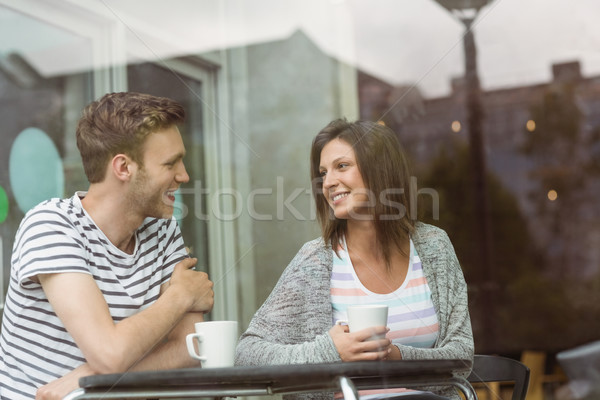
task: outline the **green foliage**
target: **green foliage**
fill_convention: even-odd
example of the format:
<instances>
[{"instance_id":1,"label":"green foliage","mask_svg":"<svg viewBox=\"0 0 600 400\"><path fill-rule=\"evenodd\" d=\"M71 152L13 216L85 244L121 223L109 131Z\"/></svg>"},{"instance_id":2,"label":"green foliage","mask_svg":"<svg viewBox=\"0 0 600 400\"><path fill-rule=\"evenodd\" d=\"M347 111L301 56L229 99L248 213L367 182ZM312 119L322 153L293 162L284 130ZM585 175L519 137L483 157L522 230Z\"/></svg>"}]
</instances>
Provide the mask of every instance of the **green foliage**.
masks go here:
<instances>
[{"instance_id":1,"label":"green foliage","mask_svg":"<svg viewBox=\"0 0 600 400\"><path fill-rule=\"evenodd\" d=\"M533 192L531 197L538 211L549 223L548 227L558 234L562 229L561 224L567 219L574 218L581 203L586 197L585 188L589 177L581 171L592 167L588 158L584 156L592 142L593 137L584 137L581 127L582 123L582 114L577 104L575 88L573 84L565 83L559 86L554 86L547 90L538 103L532 105L530 110L531 118L537 125L532 132L524 131L525 141L520 151L534 161L534 167L530 173L531 178L539 183L539 187L545 191L554 190L558 193L559 200L552 205L542 196L537 196Z\"/></svg>"},{"instance_id":2,"label":"green foliage","mask_svg":"<svg viewBox=\"0 0 600 400\"><path fill-rule=\"evenodd\" d=\"M454 245L469 287L471 316L473 323L477 351L493 351L511 353L525 349L553 350L563 340L568 340L568 329L571 321L564 291L561 285L546 275L544 268L546 261L543 254L537 248L515 198L492 173L487 173L487 180L492 239L491 272L492 282L483 282L477 251L478 241L476 237L474 207L475 197L470 183L468 147L455 141L453 145L442 150L420 180L420 187L433 187L439 194L440 220L433 220L431 206L425 203L421 209L421 220L439 226L447 232ZM477 345L483 341L484 332L482 315L487 313L493 318L495 330L493 349L482 349ZM492 291L492 309L483 309L482 295L486 291Z\"/></svg>"},{"instance_id":3,"label":"green foliage","mask_svg":"<svg viewBox=\"0 0 600 400\"><path fill-rule=\"evenodd\" d=\"M539 311L558 314L565 320L558 327L550 326L548 332L541 339L552 338L564 347L570 347L597 339L600 331L600 273L593 277L585 276L588 264L594 262L594 257L589 257L589 244L585 240L599 230L594 215L598 215L598 176L600 172L600 126L584 129L584 116L578 107L579 84L575 82L565 82L551 86L538 102L530 107L531 119L537 124L533 132L524 131L525 141L520 151L535 162L529 176L545 191L552 189L558 193L557 199L551 202L543 196L530 196L536 212L530 217L535 220L536 228L547 233L542 244L549 255L544 261L545 271L551 271L560 282L563 295L545 299L548 308ZM553 317L530 310L529 315L540 320ZM567 330L568 334L563 338L557 337L557 333Z\"/></svg>"}]
</instances>

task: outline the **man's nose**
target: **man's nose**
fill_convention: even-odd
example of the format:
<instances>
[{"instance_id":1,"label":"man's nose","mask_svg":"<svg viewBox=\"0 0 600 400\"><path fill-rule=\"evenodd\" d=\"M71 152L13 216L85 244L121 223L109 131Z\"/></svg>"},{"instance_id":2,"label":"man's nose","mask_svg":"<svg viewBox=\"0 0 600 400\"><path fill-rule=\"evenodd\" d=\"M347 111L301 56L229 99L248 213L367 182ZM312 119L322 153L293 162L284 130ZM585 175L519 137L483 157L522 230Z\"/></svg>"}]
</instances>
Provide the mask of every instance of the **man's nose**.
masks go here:
<instances>
[{"instance_id":1,"label":"man's nose","mask_svg":"<svg viewBox=\"0 0 600 400\"><path fill-rule=\"evenodd\" d=\"M181 162L181 166L175 177L175 179L179 182L183 183L187 183L189 180L189 176L186 169L184 164L182 163Z\"/></svg>"}]
</instances>

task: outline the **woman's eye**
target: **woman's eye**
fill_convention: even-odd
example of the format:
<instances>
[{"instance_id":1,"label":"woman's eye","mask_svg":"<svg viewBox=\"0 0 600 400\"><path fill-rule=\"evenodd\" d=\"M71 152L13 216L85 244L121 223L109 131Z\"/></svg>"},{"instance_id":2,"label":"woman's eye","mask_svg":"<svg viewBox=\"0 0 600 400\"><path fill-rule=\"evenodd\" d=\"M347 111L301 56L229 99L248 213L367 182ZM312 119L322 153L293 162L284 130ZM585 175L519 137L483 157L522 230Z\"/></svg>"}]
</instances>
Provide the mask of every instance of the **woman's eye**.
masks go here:
<instances>
[{"instance_id":1,"label":"woman's eye","mask_svg":"<svg viewBox=\"0 0 600 400\"><path fill-rule=\"evenodd\" d=\"M346 167L349 165L346 163L340 163L338 167L341 169Z\"/></svg>"},{"instance_id":2,"label":"woman's eye","mask_svg":"<svg viewBox=\"0 0 600 400\"><path fill-rule=\"evenodd\" d=\"M326 171L320 171L319 174L322 178L323 177L326 175Z\"/></svg>"}]
</instances>

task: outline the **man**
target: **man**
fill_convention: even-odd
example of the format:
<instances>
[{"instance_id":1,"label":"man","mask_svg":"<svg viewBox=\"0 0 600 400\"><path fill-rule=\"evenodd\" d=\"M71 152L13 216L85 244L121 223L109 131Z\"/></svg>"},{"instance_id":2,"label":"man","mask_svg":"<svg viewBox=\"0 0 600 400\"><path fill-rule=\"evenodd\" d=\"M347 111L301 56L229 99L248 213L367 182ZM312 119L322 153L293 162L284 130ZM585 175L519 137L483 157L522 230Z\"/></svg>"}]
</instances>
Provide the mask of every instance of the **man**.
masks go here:
<instances>
[{"instance_id":1,"label":"man","mask_svg":"<svg viewBox=\"0 0 600 400\"><path fill-rule=\"evenodd\" d=\"M91 104L85 110L77 128L77 143L90 184L88 192L79 192L69 199L53 199L42 203L26 214L16 235L12 259L11 278L3 317L0 341L0 399L60 398L78 387L78 380L81 376L137 370L176 368L197 365L186 351L185 337L213 306L213 285L206 274L192 269L197 260L187 256L180 231L172 216L176 189L189 180L183 161L185 150L177 125L183 121L184 111L180 105L169 99L134 93L112 93Z\"/></svg>"}]
</instances>

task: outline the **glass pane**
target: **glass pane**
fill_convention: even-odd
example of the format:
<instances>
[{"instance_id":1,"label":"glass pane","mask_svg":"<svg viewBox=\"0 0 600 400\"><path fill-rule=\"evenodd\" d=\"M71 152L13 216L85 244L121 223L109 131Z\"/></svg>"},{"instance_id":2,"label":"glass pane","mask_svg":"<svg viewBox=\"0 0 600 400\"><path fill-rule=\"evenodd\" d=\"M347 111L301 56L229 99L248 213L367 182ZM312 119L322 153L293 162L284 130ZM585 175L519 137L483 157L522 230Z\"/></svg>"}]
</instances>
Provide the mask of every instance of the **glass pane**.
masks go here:
<instances>
[{"instance_id":1,"label":"glass pane","mask_svg":"<svg viewBox=\"0 0 600 400\"><path fill-rule=\"evenodd\" d=\"M185 164L190 178L190 182L181 186L179 199L182 203L179 223L186 243L190 249L191 254L198 258L197 270L208 270L207 222L206 203L203 199L202 190L205 184L204 146L202 112L202 82L153 63L143 63L128 66L128 90L166 97L176 100L186 109L186 123L180 129L186 149Z\"/></svg>"},{"instance_id":2,"label":"glass pane","mask_svg":"<svg viewBox=\"0 0 600 400\"><path fill-rule=\"evenodd\" d=\"M88 185L81 164L80 157L75 144L75 126L83 104L91 102L91 73L79 68L89 64L92 56L90 42L68 31L0 6L0 105L0 118L3 122L0 134L0 181L0 256L0 294L3 302L9 276L11 252L14 235L25 212L38 203L50 197L63 197L72 195L76 190L86 190Z\"/></svg>"},{"instance_id":3,"label":"glass pane","mask_svg":"<svg viewBox=\"0 0 600 400\"><path fill-rule=\"evenodd\" d=\"M322 127L335 118L380 120L395 131L409 154L418 191L417 217L445 230L452 241L468 282L476 351L516 356L530 347L551 353L596 338L600 327L600 204L600 58L598 54L600 2L555 0L525 2L516 0L312 1L180 1L176 6L159 1L107 0L64 6L64 26L71 29L85 11L109 20L107 32L116 53L143 62L127 66L128 89L171 97L184 104L189 118L182 132L188 152L186 163L192 181L180 193L183 215L181 224L187 243L206 269L208 257L208 238L206 216L233 231L224 247L210 250L229 255L234 262L220 267L237 273L239 293L230 289L226 298L238 306L242 330L272 290L285 267L304 243L318 236L308 171L311 140ZM3 242L4 286L7 280L12 238L22 216L10 181L9 162L12 143L28 128L38 128L51 140L64 167L64 194L86 187L73 137L74 124L82 106L90 101L93 43L69 30L0 7L0 115L2 123L0 154L0 236ZM171 72L161 61L194 56L214 65L214 83ZM219 221L207 208L207 194L234 190L241 214L232 221ZM207 187L207 177L218 176L231 187ZM210 83L216 101L207 105L200 100ZM206 155L207 142L220 150ZM469 4L481 9L462 9Z\"/></svg>"}]
</instances>

